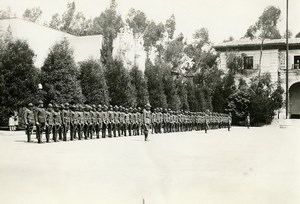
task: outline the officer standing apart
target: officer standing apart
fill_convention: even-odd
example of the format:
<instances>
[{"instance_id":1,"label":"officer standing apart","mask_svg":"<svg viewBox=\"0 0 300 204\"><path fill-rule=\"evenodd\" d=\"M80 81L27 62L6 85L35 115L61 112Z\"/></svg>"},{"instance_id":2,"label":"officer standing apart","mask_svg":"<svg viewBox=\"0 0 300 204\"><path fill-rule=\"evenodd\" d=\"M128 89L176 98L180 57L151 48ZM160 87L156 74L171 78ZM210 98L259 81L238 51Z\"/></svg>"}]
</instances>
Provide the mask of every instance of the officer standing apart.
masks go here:
<instances>
[{"instance_id":1,"label":"officer standing apart","mask_svg":"<svg viewBox=\"0 0 300 204\"><path fill-rule=\"evenodd\" d=\"M144 129L145 141L147 141L149 129L151 121L151 116L150 107L151 107L149 103L147 103L145 109L143 111L143 121Z\"/></svg>"}]
</instances>

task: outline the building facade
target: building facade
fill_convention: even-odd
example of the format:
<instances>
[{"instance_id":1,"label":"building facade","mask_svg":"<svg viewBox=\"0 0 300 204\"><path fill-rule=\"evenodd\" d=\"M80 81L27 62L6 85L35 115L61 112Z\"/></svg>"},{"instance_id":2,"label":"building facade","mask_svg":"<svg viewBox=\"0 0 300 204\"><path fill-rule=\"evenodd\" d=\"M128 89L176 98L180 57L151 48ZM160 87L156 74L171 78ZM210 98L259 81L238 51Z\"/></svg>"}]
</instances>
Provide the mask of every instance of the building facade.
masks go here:
<instances>
[{"instance_id":1,"label":"building facade","mask_svg":"<svg viewBox=\"0 0 300 204\"><path fill-rule=\"evenodd\" d=\"M227 64L227 53L235 51L234 52L243 57L243 69L241 73L237 74L236 78L242 77L246 80L259 73L259 63L261 59L261 67L260 69L261 73L269 72L274 83L280 80L285 91L289 91L289 112L288 114L290 118L300 118L300 38L293 39L289 39L289 46L288 67L286 67L286 43L285 39L280 39L272 40L266 39L263 43L263 49L261 53L261 48L262 40L256 40L242 39L240 40L227 42L214 46L215 50L220 52L219 67L226 72L228 71ZM288 85L288 90L286 90L286 71L288 71L289 78ZM281 117L285 117L285 110L284 107L281 111Z\"/></svg>"}]
</instances>

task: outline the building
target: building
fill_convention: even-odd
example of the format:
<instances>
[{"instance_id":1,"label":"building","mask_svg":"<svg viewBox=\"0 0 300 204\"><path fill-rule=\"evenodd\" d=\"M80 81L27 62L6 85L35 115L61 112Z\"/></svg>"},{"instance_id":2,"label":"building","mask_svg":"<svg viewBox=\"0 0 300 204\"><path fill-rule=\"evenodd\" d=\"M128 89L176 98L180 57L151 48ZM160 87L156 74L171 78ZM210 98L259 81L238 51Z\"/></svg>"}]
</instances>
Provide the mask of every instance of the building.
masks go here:
<instances>
[{"instance_id":1,"label":"building","mask_svg":"<svg viewBox=\"0 0 300 204\"><path fill-rule=\"evenodd\" d=\"M225 42L214 46L215 50L220 52L220 58L219 65L222 70L228 71L226 63L227 59L227 52L234 51L241 56L243 56L244 63L244 68L241 73L236 76L241 77L248 78L256 74L258 74L260 57L261 56L261 73L268 72L271 74L271 78L273 82L280 80L282 83L284 89L286 89L285 85L286 83L286 70L288 70L289 78L288 84L289 98L289 118L300 118L300 38L293 39L289 39L289 47L288 66L286 69L286 40L284 39L269 40L269 39L264 40L262 53L260 56L262 40L257 40L243 39L235 41ZM282 109L282 117L284 117L285 113Z\"/></svg>"},{"instance_id":2,"label":"building","mask_svg":"<svg viewBox=\"0 0 300 204\"><path fill-rule=\"evenodd\" d=\"M120 29L120 31L115 39L114 38L113 45L113 52L112 54L114 59L116 59L122 61L125 68L129 70L130 69L135 66L137 66L140 70L144 71L145 69L146 56L147 56L146 52L144 49L144 43L143 36L140 34L133 34L133 32L131 28L127 25L124 26L124 27Z\"/></svg>"},{"instance_id":3,"label":"building","mask_svg":"<svg viewBox=\"0 0 300 204\"><path fill-rule=\"evenodd\" d=\"M2 35L9 30L13 37L19 39L26 40L30 47L36 55L35 62L35 67L41 67L51 48L54 44L60 41L65 38L70 42L70 45L74 52L74 58L76 63L85 60L89 58L100 59L100 52L102 44L102 35L84 36L76 36L45 26L26 20L19 18L12 18L8 19L4 19L0 20L0 35Z\"/></svg>"}]
</instances>

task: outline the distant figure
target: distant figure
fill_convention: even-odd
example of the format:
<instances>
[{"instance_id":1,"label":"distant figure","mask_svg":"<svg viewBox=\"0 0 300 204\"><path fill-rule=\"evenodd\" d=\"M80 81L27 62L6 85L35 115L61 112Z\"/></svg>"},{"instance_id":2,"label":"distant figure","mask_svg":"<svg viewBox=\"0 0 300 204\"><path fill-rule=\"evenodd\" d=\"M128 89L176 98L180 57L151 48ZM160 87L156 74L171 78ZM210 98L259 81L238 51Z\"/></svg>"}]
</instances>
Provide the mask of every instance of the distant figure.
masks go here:
<instances>
[{"instance_id":1,"label":"distant figure","mask_svg":"<svg viewBox=\"0 0 300 204\"><path fill-rule=\"evenodd\" d=\"M149 103L147 103L144 110L143 111L143 119L144 131L145 141L147 141L149 131L151 120L151 116L150 107L151 107Z\"/></svg>"},{"instance_id":2,"label":"distant figure","mask_svg":"<svg viewBox=\"0 0 300 204\"><path fill-rule=\"evenodd\" d=\"M250 115L249 112L246 118L246 125L249 130L250 124Z\"/></svg>"},{"instance_id":3,"label":"distant figure","mask_svg":"<svg viewBox=\"0 0 300 204\"><path fill-rule=\"evenodd\" d=\"M9 118L9 129L10 131L14 131L15 129L15 124L14 117L15 119L14 115L11 115Z\"/></svg>"}]
</instances>

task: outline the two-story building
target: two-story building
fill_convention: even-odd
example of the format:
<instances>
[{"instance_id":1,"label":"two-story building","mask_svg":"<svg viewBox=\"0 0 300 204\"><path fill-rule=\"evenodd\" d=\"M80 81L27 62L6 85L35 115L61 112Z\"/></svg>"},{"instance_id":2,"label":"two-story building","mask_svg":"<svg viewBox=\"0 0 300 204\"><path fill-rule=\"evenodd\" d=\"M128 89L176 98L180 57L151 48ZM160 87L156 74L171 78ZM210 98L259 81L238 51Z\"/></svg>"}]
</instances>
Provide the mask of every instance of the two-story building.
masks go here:
<instances>
[{"instance_id":1,"label":"two-story building","mask_svg":"<svg viewBox=\"0 0 300 204\"><path fill-rule=\"evenodd\" d=\"M227 53L233 51L244 57L244 73L248 73L245 75L241 74L236 76L247 78L259 73L259 62L261 56L261 67L260 69L261 73L268 72L270 73L273 82L280 80L284 89L286 89L286 71L288 69L289 78L288 82L289 100L289 114L290 118L300 118L300 38L296 38L294 39L289 39L289 47L288 66L286 70L286 40L282 39L271 40L269 39L264 40L262 54L261 53L261 45L262 41L258 39L254 40L246 39L242 39L234 41L226 42L214 46L215 50L220 52L220 59L219 64L220 68L226 72L228 70L226 62L227 62Z\"/></svg>"}]
</instances>

